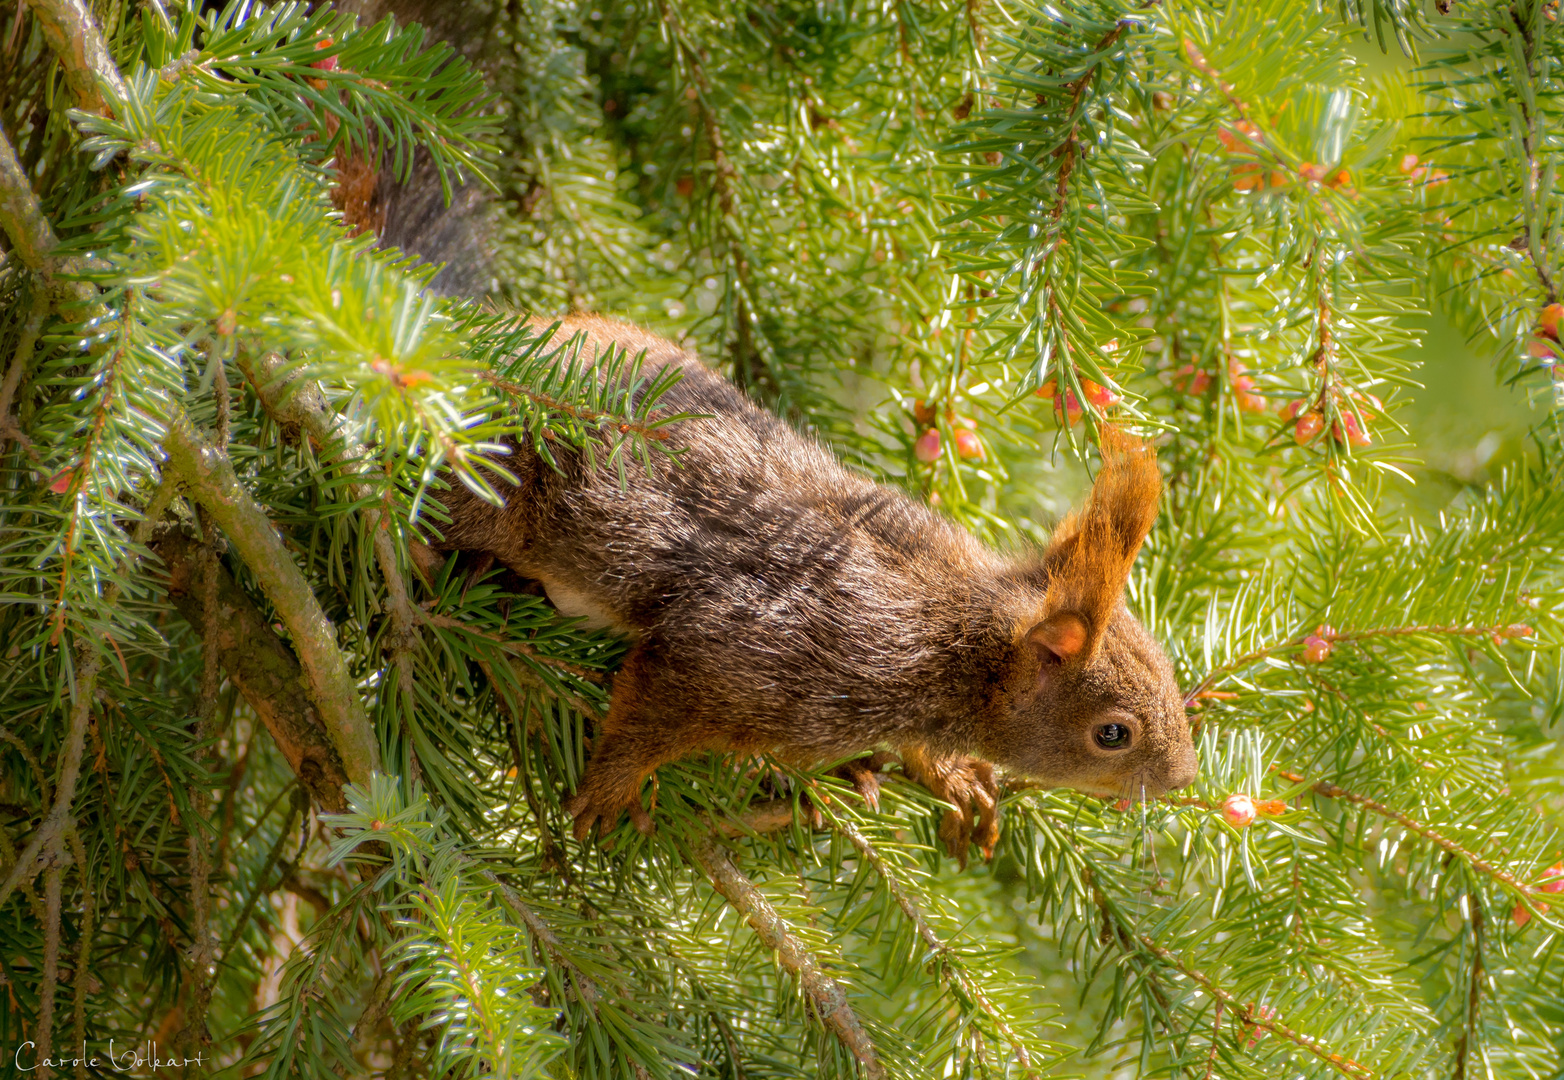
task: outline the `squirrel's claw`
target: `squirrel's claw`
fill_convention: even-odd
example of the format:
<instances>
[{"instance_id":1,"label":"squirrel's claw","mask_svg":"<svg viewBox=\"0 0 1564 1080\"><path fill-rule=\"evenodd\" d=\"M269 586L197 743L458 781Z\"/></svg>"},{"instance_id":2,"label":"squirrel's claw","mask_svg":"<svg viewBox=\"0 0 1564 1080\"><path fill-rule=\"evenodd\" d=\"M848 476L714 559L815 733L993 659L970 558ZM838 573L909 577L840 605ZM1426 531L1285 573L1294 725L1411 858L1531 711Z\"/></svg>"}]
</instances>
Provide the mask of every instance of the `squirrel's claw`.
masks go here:
<instances>
[{"instance_id":1,"label":"squirrel's claw","mask_svg":"<svg viewBox=\"0 0 1564 1080\"><path fill-rule=\"evenodd\" d=\"M641 805L638 792L632 799L618 801L595 798L585 792L580 792L563 802L562 808L574 818L572 833L577 842L585 843L592 834L595 827L601 822L600 837L605 837L618 823L621 817L627 812L633 825L642 836L649 836L655 831L655 825L649 812Z\"/></svg>"},{"instance_id":2,"label":"squirrel's claw","mask_svg":"<svg viewBox=\"0 0 1564 1080\"><path fill-rule=\"evenodd\" d=\"M867 758L860 758L847 761L833 771L834 775L849 782L871 811L879 812L879 795L881 783L879 770L892 756L884 753L877 753Z\"/></svg>"},{"instance_id":3,"label":"squirrel's claw","mask_svg":"<svg viewBox=\"0 0 1564 1080\"><path fill-rule=\"evenodd\" d=\"M942 817L939 835L949 853L964 870L970 847L975 842L987 860L991 859L999 836L998 814L999 784L992 765L984 760L962 756L935 757L919 752L904 753L904 763L909 776L951 807Z\"/></svg>"}]
</instances>

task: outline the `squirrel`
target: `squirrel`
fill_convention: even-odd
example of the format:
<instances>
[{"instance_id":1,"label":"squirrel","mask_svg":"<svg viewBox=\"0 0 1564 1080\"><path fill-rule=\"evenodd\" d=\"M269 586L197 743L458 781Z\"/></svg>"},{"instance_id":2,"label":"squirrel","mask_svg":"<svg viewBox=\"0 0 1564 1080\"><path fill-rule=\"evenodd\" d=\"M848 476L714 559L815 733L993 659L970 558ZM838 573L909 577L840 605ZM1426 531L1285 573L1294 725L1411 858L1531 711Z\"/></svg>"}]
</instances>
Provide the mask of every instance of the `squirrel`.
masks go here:
<instances>
[{"instance_id":1,"label":"squirrel","mask_svg":"<svg viewBox=\"0 0 1564 1080\"><path fill-rule=\"evenodd\" d=\"M771 753L804 766L837 761L874 751L894 751L908 776L948 804L939 835L963 866L972 841L990 856L998 837L998 768L1039 782L1122 799L1147 799L1192 783L1198 769L1181 693L1166 655L1121 601L1130 568L1156 515L1161 479L1151 448L1123 435L1105 434L1102 466L1084 509L1058 527L1045 551L1019 556L998 555L917 500L859 477L674 342L601 316L575 315L558 322L534 318L531 327L562 345L579 335L583 360L615 350L644 355L643 374L675 365L682 377L658 404L673 413L706 414L669 426L668 454L623 475L555 442L556 468L528 445L514 445L504 467L516 483L493 477L505 505L491 505L457 482L438 495L449 517L433 546L490 557L539 584L560 612L620 631L632 639L579 788L566 803L579 840L628 816L643 833L652 829L643 783L660 766L700 752ZM441 268L429 285L434 291L480 297L495 285L481 225L486 207L476 184L458 184L448 204L427 154L419 151L411 180L398 184L384 169L367 198L344 205L344 222ZM340 0L339 8L420 21L476 61L481 51L458 9L424 0ZM879 758L858 758L841 768L870 805L877 805Z\"/></svg>"},{"instance_id":2,"label":"squirrel","mask_svg":"<svg viewBox=\"0 0 1564 1080\"><path fill-rule=\"evenodd\" d=\"M658 406L703 415L670 425L669 454L625 473L555 443L556 468L529 446L516 446L505 466L516 483L493 479L505 502L495 507L457 483L439 495L449 516L436 548L485 554L542 586L556 609L632 639L583 779L567 806L578 840L628 814L638 830L652 830L642 784L660 766L703 751L768 752L804 766L889 748L909 775L949 805L939 835L963 862L970 841L990 856L998 836L996 767L1039 782L1114 798L1147 799L1192 783L1198 770L1181 693L1166 655L1121 601L1130 568L1156 514L1161 477L1149 446L1106 428L1101 469L1084 508L1058 528L1045 551L1018 557L997 554L920 502L858 476L676 344L636 327L590 314L553 323L533 318L534 330L580 346L583 361L615 350L644 355L643 374L676 365L681 377ZM878 776L861 758L842 767L866 800L876 804Z\"/></svg>"}]
</instances>

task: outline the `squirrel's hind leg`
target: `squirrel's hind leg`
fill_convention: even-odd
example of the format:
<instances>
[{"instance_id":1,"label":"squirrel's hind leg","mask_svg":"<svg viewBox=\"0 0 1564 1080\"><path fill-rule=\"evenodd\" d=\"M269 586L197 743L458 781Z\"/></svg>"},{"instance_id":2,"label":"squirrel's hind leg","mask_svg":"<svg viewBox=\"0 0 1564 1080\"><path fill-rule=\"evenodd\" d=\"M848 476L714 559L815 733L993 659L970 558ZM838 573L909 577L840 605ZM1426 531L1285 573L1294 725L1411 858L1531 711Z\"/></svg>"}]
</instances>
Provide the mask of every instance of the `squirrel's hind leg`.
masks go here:
<instances>
[{"instance_id":1,"label":"squirrel's hind leg","mask_svg":"<svg viewBox=\"0 0 1564 1080\"><path fill-rule=\"evenodd\" d=\"M649 713L647 697L654 662L644 641L633 648L615 677L609 711L598 735L586 773L576 794L562 804L564 809L574 817L573 834L578 841L585 841L600 820L605 836L627 811L635 827L645 836L654 830L649 811L641 806L640 792L645 779L662 765L683 758L695 750L683 729Z\"/></svg>"}]
</instances>

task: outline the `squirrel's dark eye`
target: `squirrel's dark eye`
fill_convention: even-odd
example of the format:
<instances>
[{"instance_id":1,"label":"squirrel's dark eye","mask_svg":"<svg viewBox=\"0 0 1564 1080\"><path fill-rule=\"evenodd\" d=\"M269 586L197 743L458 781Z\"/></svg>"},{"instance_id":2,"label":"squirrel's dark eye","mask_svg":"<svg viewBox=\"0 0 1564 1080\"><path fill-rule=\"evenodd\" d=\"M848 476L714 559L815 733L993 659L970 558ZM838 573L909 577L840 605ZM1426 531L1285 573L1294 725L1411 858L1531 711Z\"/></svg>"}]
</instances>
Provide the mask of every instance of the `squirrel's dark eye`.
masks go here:
<instances>
[{"instance_id":1,"label":"squirrel's dark eye","mask_svg":"<svg viewBox=\"0 0 1564 1080\"><path fill-rule=\"evenodd\" d=\"M1108 749L1122 749L1127 747L1131 740L1131 732L1128 726L1116 723L1110 723L1099 726L1095 732L1095 740L1099 746Z\"/></svg>"}]
</instances>

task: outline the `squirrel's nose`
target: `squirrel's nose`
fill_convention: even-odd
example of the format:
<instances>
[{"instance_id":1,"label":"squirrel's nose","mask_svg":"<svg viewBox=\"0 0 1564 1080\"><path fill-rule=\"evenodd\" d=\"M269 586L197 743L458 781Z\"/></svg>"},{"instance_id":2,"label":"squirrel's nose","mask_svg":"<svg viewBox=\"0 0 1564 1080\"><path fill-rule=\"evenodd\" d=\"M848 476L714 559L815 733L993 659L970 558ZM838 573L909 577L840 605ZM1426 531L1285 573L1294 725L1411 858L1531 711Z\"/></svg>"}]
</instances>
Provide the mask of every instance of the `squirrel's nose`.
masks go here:
<instances>
[{"instance_id":1,"label":"squirrel's nose","mask_svg":"<svg viewBox=\"0 0 1564 1080\"><path fill-rule=\"evenodd\" d=\"M1192 784L1198 776L1199 768L1198 759L1193 745L1187 744L1182 748L1182 754L1176 755L1170 766L1167 777L1168 790L1179 790Z\"/></svg>"}]
</instances>

